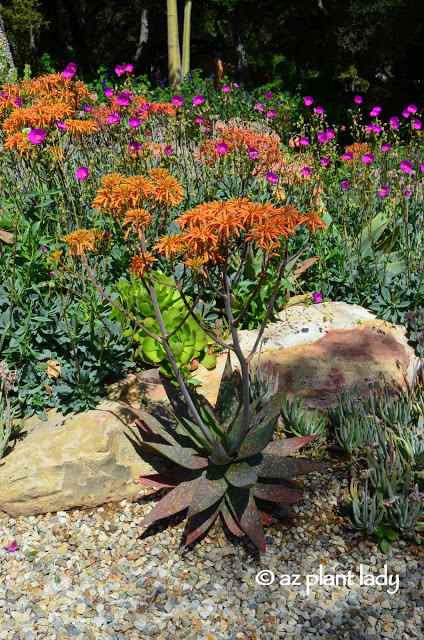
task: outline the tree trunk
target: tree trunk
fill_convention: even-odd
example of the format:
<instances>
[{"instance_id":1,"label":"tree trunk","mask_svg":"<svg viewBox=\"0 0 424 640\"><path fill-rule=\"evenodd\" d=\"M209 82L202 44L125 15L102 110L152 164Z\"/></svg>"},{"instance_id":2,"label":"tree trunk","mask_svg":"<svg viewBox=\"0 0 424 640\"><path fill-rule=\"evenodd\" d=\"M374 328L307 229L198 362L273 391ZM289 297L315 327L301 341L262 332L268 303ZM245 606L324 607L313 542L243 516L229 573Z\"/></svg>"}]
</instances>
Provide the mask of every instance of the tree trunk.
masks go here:
<instances>
[{"instance_id":1,"label":"tree trunk","mask_svg":"<svg viewBox=\"0 0 424 640\"><path fill-rule=\"evenodd\" d=\"M13 59L7 36L1 15L1 11L3 7L0 2L0 75L5 81L9 81L16 68ZM7 74L5 78L3 74Z\"/></svg>"},{"instance_id":2,"label":"tree trunk","mask_svg":"<svg viewBox=\"0 0 424 640\"><path fill-rule=\"evenodd\" d=\"M167 0L167 16L168 38L168 84L179 87L181 83L181 59L179 41L178 25L177 0Z\"/></svg>"},{"instance_id":3,"label":"tree trunk","mask_svg":"<svg viewBox=\"0 0 424 640\"><path fill-rule=\"evenodd\" d=\"M182 59L182 78L184 79L188 73L190 69L190 49L191 27L191 18L192 0L185 0L184 17L183 36Z\"/></svg>"},{"instance_id":4,"label":"tree trunk","mask_svg":"<svg viewBox=\"0 0 424 640\"><path fill-rule=\"evenodd\" d=\"M149 28L149 9L148 5L144 5L141 13L140 32L139 39L136 52L134 56L134 62L137 63L142 55L143 49L148 42Z\"/></svg>"},{"instance_id":5,"label":"tree trunk","mask_svg":"<svg viewBox=\"0 0 424 640\"><path fill-rule=\"evenodd\" d=\"M81 9L78 3L73 0L61 0L62 7L63 5L69 17L69 27L72 37L73 43L75 47L78 57L86 71L94 74L94 70L92 66L91 58L88 45L88 40Z\"/></svg>"}]
</instances>

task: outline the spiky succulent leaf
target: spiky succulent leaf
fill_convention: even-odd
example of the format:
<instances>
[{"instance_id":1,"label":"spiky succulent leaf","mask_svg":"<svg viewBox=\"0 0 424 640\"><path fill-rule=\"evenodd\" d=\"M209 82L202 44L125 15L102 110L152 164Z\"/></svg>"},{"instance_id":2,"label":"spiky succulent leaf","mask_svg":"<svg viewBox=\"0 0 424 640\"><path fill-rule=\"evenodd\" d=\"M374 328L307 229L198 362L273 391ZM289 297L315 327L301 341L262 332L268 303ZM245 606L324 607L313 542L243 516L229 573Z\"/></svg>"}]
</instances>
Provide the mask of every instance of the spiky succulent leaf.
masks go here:
<instances>
[{"instance_id":1,"label":"spiky succulent leaf","mask_svg":"<svg viewBox=\"0 0 424 640\"><path fill-rule=\"evenodd\" d=\"M229 456L223 445L221 441L217 440L214 445L213 450L209 456L210 463L213 465L226 465L233 461L233 457Z\"/></svg>"},{"instance_id":2,"label":"spiky succulent leaf","mask_svg":"<svg viewBox=\"0 0 424 640\"><path fill-rule=\"evenodd\" d=\"M184 482L173 489L162 498L149 513L143 519L140 524L145 525L170 516L181 511L189 506L193 498L199 479L197 478L188 482Z\"/></svg>"},{"instance_id":3,"label":"spiky succulent leaf","mask_svg":"<svg viewBox=\"0 0 424 640\"><path fill-rule=\"evenodd\" d=\"M256 467L255 465L255 470L260 478L289 478L307 473L320 470L329 467L329 465L299 458L291 458L262 453L262 459Z\"/></svg>"},{"instance_id":4,"label":"spiky succulent leaf","mask_svg":"<svg viewBox=\"0 0 424 640\"><path fill-rule=\"evenodd\" d=\"M180 446L179 444L172 434L168 431L164 425L159 422L156 418L149 413L141 409L137 409L129 405L125 405L126 410L127 409L137 416L137 417L144 425L148 431L155 433L159 435L167 442L171 445Z\"/></svg>"},{"instance_id":5,"label":"spiky succulent leaf","mask_svg":"<svg viewBox=\"0 0 424 640\"><path fill-rule=\"evenodd\" d=\"M209 443L203 435L199 427L193 422L183 417L178 417L178 423L181 428L193 442L196 446L200 448L209 453L213 450L213 445Z\"/></svg>"},{"instance_id":6,"label":"spiky succulent leaf","mask_svg":"<svg viewBox=\"0 0 424 640\"><path fill-rule=\"evenodd\" d=\"M241 537L245 535L241 528L237 524L226 502L221 505L221 513L225 522L225 523L229 530L232 534L238 536L236 537Z\"/></svg>"},{"instance_id":7,"label":"spiky succulent leaf","mask_svg":"<svg viewBox=\"0 0 424 640\"><path fill-rule=\"evenodd\" d=\"M277 505L274 503L268 502L257 497L255 497L255 502L259 512L261 520L262 525L264 526L269 524L274 514Z\"/></svg>"},{"instance_id":8,"label":"spiky succulent leaf","mask_svg":"<svg viewBox=\"0 0 424 640\"><path fill-rule=\"evenodd\" d=\"M256 429L252 434L250 431L242 443L237 453L237 460L250 457L262 452L270 441L274 432L277 420L277 415L268 421L256 428Z\"/></svg>"},{"instance_id":9,"label":"spiky succulent leaf","mask_svg":"<svg viewBox=\"0 0 424 640\"><path fill-rule=\"evenodd\" d=\"M232 422L237 414L240 404L240 393L237 386L236 377L234 376L231 364L230 354L229 351L220 384L215 410L216 415L220 423L227 426Z\"/></svg>"},{"instance_id":10,"label":"spiky succulent leaf","mask_svg":"<svg viewBox=\"0 0 424 640\"><path fill-rule=\"evenodd\" d=\"M284 388L283 388L278 391L266 405L254 416L251 422L249 432L252 434L261 428L261 423L262 425L265 421L267 422L273 418L277 418L280 412L281 404L286 392Z\"/></svg>"},{"instance_id":11,"label":"spiky succulent leaf","mask_svg":"<svg viewBox=\"0 0 424 640\"><path fill-rule=\"evenodd\" d=\"M226 492L228 485L224 477L208 477L207 473L201 476L187 514L188 518L209 508L222 498Z\"/></svg>"},{"instance_id":12,"label":"spiky succulent leaf","mask_svg":"<svg viewBox=\"0 0 424 640\"><path fill-rule=\"evenodd\" d=\"M239 436L242 426L242 407L241 407L237 416L228 428L224 436L223 441L225 447L228 448L236 441ZM259 398L250 404L249 409L249 424L252 419L254 412L256 408L260 402L261 398Z\"/></svg>"},{"instance_id":13,"label":"spiky succulent leaf","mask_svg":"<svg viewBox=\"0 0 424 640\"><path fill-rule=\"evenodd\" d=\"M198 456L196 451L187 447L174 446L152 442L145 442L146 445L170 459L171 461L188 469L202 469L208 467L208 459L204 457Z\"/></svg>"},{"instance_id":14,"label":"spiky succulent leaf","mask_svg":"<svg viewBox=\"0 0 424 640\"><path fill-rule=\"evenodd\" d=\"M148 486L161 488L170 487L175 487L181 483L187 481L200 477L202 471L198 470L189 470L183 467L175 467L175 468L156 474L141 476L139 480L141 484Z\"/></svg>"},{"instance_id":15,"label":"spiky succulent leaf","mask_svg":"<svg viewBox=\"0 0 424 640\"><path fill-rule=\"evenodd\" d=\"M312 436L296 437L288 438L281 440L271 442L265 447L264 452L269 454L282 456L286 456L291 454L295 452L302 447L309 443L313 441L318 437L316 434Z\"/></svg>"},{"instance_id":16,"label":"spiky succulent leaf","mask_svg":"<svg viewBox=\"0 0 424 640\"><path fill-rule=\"evenodd\" d=\"M219 514L221 509L221 502L213 505L204 511L196 514L190 518L189 523L188 534L184 545L187 546L193 542L204 533L212 526Z\"/></svg>"},{"instance_id":17,"label":"spiky succulent leaf","mask_svg":"<svg viewBox=\"0 0 424 640\"><path fill-rule=\"evenodd\" d=\"M230 484L236 487L249 487L254 485L258 481L258 476L253 467L246 462L243 461L234 463L229 467L225 474L226 478Z\"/></svg>"},{"instance_id":18,"label":"spiky succulent leaf","mask_svg":"<svg viewBox=\"0 0 424 640\"><path fill-rule=\"evenodd\" d=\"M296 503L300 498L300 492L298 488L295 488L281 479L279 483L273 484L259 482L251 489L252 496L273 502Z\"/></svg>"},{"instance_id":19,"label":"spiky succulent leaf","mask_svg":"<svg viewBox=\"0 0 424 640\"><path fill-rule=\"evenodd\" d=\"M264 552L266 549L265 537L259 512L254 499L250 492L252 490L241 488L236 488L229 485L227 494L232 513L241 529L245 532L253 543L259 550Z\"/></svg>"}]
</instances>

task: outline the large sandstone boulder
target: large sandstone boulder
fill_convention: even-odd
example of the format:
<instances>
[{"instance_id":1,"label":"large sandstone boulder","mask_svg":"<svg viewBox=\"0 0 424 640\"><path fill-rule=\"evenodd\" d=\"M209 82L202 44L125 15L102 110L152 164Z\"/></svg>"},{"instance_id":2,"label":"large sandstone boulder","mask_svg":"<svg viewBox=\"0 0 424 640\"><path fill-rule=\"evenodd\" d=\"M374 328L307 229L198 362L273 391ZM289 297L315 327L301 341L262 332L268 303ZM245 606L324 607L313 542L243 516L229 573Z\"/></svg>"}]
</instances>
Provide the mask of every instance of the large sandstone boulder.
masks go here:
<instances>
[{"instance_id":1,"label":"large sandstone boulder","mask_svg":"<svg viewBox=\"0 0 424 640\"><path fill-rule=\"evenodd\" d=\"M165 466L162 458L153 456L138 444L139 439L138 430L134 425L134 416L114 400L104 399L95 410L63 416L61 412L55 409L48 412L48 419L45 423L36 417L29 419L13 450L0 460L0 510L10 515L46 513L73 508L98 506L106 502L138 499L140 490L139 477L143 474L154 473Z\"/></svg>"}]
</instances>

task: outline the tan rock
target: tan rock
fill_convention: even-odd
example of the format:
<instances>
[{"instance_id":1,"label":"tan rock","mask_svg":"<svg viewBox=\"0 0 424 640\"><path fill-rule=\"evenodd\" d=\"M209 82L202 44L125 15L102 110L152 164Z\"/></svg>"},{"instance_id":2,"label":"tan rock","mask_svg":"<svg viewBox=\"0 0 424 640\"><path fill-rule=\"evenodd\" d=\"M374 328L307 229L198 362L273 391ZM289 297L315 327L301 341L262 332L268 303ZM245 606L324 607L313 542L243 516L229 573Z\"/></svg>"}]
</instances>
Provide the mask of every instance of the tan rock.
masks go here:
<instances>
[{"instance_id":1,"label":"tan rock","mask_svg":"<svg viewBox=\"0 0 424 640\"><path fill-rule=\"evenodd\" d=\"M92 507L108 502L137 499L141 487L138 482L140 475L152 473L165 467L163 458L150 454L145 448L138 445L139 438L133 415L116 402L104 399L95 410L63 416L61 412L55 409L48 412L48 419L45 423L36 416L28 420L23 432L23 437L18 440L13 450L0 461L0 510L10 515L46 513L78 507Z\"/></svg>"}]
</instances>

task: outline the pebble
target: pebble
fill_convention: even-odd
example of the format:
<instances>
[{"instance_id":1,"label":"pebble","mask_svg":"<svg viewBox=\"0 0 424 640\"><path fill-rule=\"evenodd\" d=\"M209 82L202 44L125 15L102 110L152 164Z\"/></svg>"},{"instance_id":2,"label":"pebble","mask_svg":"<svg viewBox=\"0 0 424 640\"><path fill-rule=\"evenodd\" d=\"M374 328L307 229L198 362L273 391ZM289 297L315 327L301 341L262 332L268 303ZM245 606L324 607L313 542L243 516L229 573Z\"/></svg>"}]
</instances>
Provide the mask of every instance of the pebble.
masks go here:
<instances>
[{"instance_id":1,"label":"pebble","mask_svg":"<svg viewBox=\"0 0 424 640\"><path fill-rule=\"evenodd\" d=\"M184 525L179 518L151 528L146 534L138 525L155 503L142 493L138 503L123 502L98 508L0 520L0 605L0 640L64 640L68 637L77 639L148 640L258 640L342 638L357 640L378 640L382 638L419 638L424 621L424 607L422 573L424 551L407 540L399 540L383 555L371 540L358 537L337 514L348 479L348 472L327 470L310 476L303 487L301 501L286 511L285 519L275 518L266 528L267 552L259 554L247 540L228 542L222 530L204 538L189 551L180 546ZM400 591L390 596L385 586L359 586L360 565L367 572L377 576L387 564L388 574L400 575ZM306 592L306 576L319 574L320 567L324 573L333 576L351 571L355 577L355 585L314 585ZM271 569L276 576L273 584L263 585L256 583L257 572ZM280 584L280 575L299 577L299 584ZM20 548L10 554L4 547L15 539ZM38 550L37 556L28 556L30 550Z\"/></svg>"}]
</instances>

